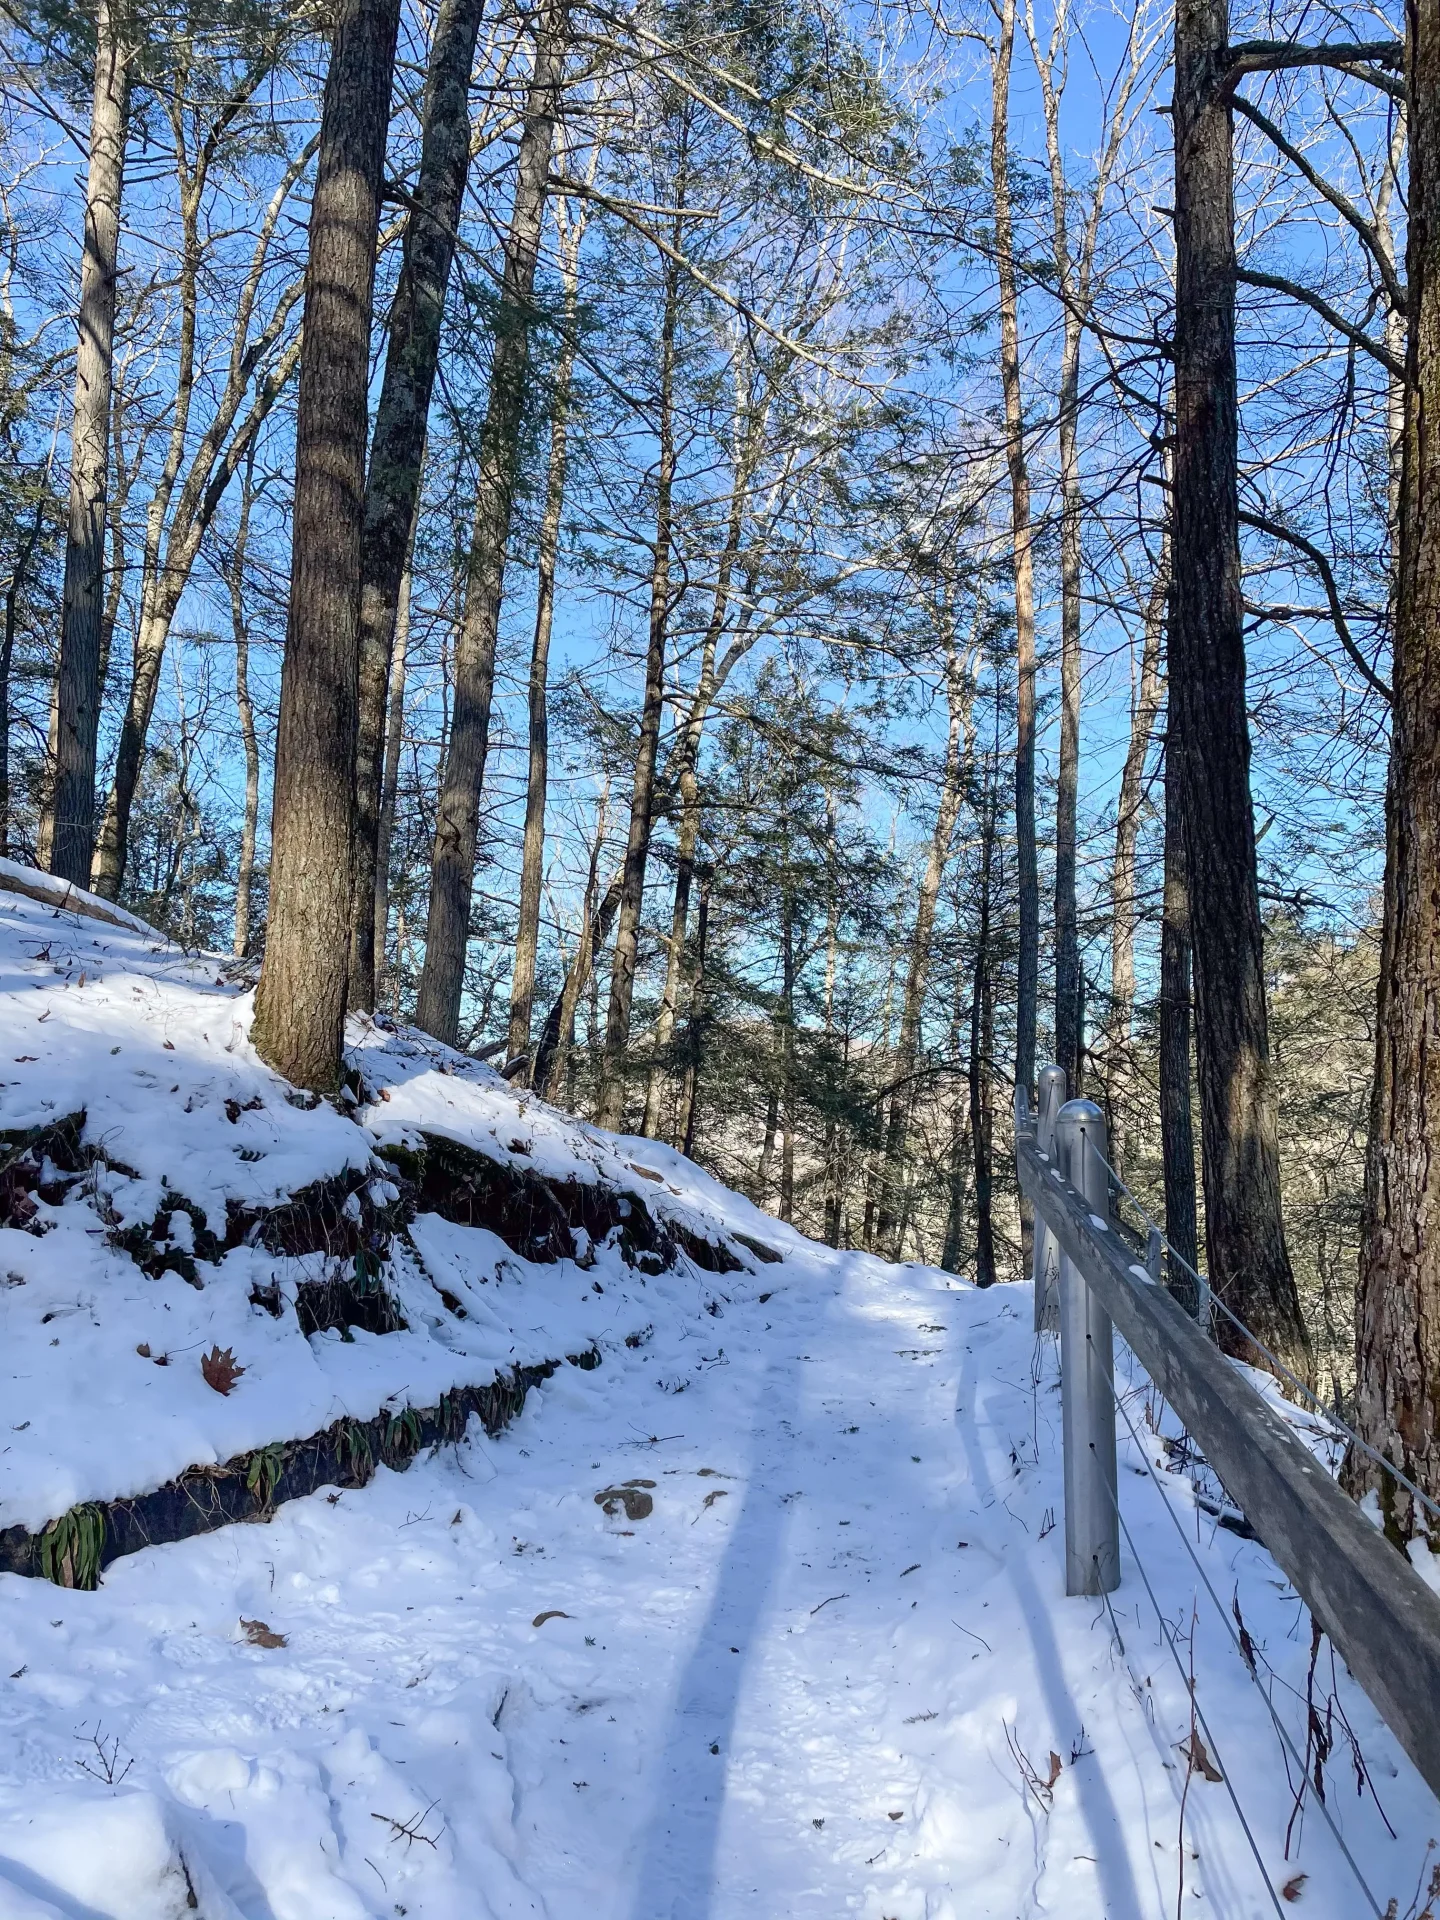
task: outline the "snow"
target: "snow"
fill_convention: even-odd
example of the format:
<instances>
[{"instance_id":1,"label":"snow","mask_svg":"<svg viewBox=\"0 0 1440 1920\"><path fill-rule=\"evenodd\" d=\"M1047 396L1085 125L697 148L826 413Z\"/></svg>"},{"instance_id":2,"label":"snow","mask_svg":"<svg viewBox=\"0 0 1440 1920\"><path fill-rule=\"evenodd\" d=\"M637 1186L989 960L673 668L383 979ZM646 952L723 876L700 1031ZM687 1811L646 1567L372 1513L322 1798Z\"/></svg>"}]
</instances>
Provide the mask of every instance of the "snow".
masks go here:
<instances>
[{"instance_id":1,"label":"snow","mask_svg":"<svg viewBox=\"0 0 1440 1920\"><path fill-rule=\"evenodd\" d=\"M948 1275L814 1246L653 1143L600 1135L417 1036L358 1024L353 1053L376 1097L355 1116L294 1107L247 1046L248 1000L215 969L138 935L3 899L0 1128L85 1107L87 1137L147 1188L114 1199L143 1213L162 1176L222 1223L226 1207L365 1164L370 1144L438 1132L557 1177L607 1178L695 1232L747 1235L785 1256L728 1273L636 1273L604 1246L591 1264L526 1262L488 1232L422 1214L394 1275L409 1332L309 1339L248 1303L260 1270L294 1288L287 1262L242 1245L192 1287L174 1272L149 1281L105 1239L92 1197L77 1191L45 1212L49 1233L3 1233L6 1394L0 1524L117 1490L400 1396L418 1401L511 1358L599 1348L598 1369L559 1368L497 1439L479 1432L359 1491L322 1490L272 1518L115 1561L94 1593L0 1575L0 1920L740 1920L1153 1919L1176 1914L1353 1916L1365 1903L1309 1797L1285 1847L1296 1793L1266 1707L1205 1594L1173 1518L1254 1641L1260 1678L1304 1754L1310 1620L1264 1550L1216 1526L1162 1435L1176 1433L1127 1354L1116 1358L1136 1441L1121 1426L1121 1510L1210 1725L1223 1782L1189 1769L1191 1705L1129 1546L1114 1604L1066 1598L1055 1342L1033 1336L1028 1285L979 1291ZM1381 1905L1415 1916L1438 1809L1413 1769L1326 1646L1316 1668L1314 1703L1332 1738L1325 1798ZM227 1398L205 1387L189 1345L232 1344L248 1370ZM243 1136L223 1100L263 1098ZM163 1369L133 1352L163 1333L173 1357ZM1265 1860L1262 1879L1229 1795L1232 1786ZM437 1282L468 1304L464 1321L434 1306Z\"/></svg>"}]
</instances>

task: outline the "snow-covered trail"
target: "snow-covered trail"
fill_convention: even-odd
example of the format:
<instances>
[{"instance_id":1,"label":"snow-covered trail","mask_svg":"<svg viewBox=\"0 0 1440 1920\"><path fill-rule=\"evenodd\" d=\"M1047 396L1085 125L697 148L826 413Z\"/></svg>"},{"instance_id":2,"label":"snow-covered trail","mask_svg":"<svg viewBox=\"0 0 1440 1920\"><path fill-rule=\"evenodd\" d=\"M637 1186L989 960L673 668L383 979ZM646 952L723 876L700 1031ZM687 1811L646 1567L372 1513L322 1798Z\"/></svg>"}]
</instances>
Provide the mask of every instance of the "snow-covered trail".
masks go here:
<instances>
[{"instance_id":1,"label":"snow-covered trail","mask_svg":"<svg viewBox=\"0 0 1440 1920\"><path fill-rule=\"evenodd\" d=\"M1274 1911L1222 1787L1183 1766L1190 1709L1129 1562L1115 1612L1062 1596L1058 1435L1052 1356L1034 1374L1028 1288L978 1292L941 1274L818 1249L726 1286L679 1273L654 1278L654 1338L589 1373L563 1367L498 1441L478 1439L356 1491L295 1502L274 1519L116 1562L95 1594L0 1578L0 1649L11 1681L0 1741L0 1917L183 1916L189 1893L163 1904L165 1847L179 1845L204 1920L511 1920L830 1920L963 1920L1051 1913L1092 1920ZM1288 1863L1280 1849L1292 1797L1261 1704L1210 1622L1195 1632L1197 1674L1277 1887L1294 1880L1303 1913L1361 1913L1312 1814ZM1422 1865L1432 1805L1348 1681L1343 1697L1398 1837L1392 1840L1339 1766L1335 1799L1378 1889L1404 1912ZM1304 1672L1296 1609L1263 1553L1203 1525L1211 1571L1286 1680ZM1142 1462L1126 1458L1122 1495L1174 1619L1189 1628L1194 1579ZM129 1773L115 1797L95 1738ZM1187 1482L1168 1492L1195 1532Z\"/></svg>"}]
</instances>

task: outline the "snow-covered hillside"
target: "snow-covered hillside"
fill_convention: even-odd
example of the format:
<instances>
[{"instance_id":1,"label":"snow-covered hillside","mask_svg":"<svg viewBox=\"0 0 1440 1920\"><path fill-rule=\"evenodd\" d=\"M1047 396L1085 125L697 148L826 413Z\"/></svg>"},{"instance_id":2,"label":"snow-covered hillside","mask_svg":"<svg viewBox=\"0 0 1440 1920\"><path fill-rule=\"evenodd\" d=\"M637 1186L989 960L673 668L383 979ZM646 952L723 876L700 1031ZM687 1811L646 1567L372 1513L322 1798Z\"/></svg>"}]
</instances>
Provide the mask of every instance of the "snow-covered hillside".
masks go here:
<instances>
[{"instance_id":1,"label":"snow-covered hillside","mask_svg":"<svg viewBox=\"0 0 1440 1920\"><path fill-rule=\"evenodd\" d=\"M265 1069L248 1046L249 998L214 964L186 959L152 935L0 891L3 1356L0 1517L5 1563L81 1578L152 1522L167 1542L111 1559L96 1591L0 1572L0 1920L513 1920L935 1919L1364 1913L1363 1898L1311 1799L1292 1822L1298 1777L1185 1547L1246 1631L1260 1680L1309 1765L1321 1740L1326 1800L1378 1902L1414 1919L1424 1905L1440 1809L1326 1648L1308 1691L1309 1619L1266 1554L1204 1513L1141 1379L1131 1381L1120 1495L1132 1542L1114 1607L1064 1598L1054 1346L1033 1341L1027 1287L979 1292L948 1275L814 1246L656 1144L598 1134L416 1034L353 1026L354 1103L310 1104ZM261 1524L211 1526L241 1509Z\"/></svg>"}]
</instances>

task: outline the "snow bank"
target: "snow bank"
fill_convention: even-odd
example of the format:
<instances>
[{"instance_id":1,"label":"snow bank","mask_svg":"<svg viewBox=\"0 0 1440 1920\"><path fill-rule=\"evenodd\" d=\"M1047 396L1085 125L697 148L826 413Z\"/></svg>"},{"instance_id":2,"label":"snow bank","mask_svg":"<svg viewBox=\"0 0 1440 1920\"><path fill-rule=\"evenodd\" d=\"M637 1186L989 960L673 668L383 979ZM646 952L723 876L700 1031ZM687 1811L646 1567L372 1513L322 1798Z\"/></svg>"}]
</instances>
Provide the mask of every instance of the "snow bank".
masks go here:
<instances>
[{"instance_id":1,"label":"snow bank","mask_svg":"<svg viewBox=\"0 0 1440 1920\"><path fill-rule=\"evenodd\" d=\"M384 1154L423 1154L427 1134L455 1141L501 1170L604 1188L621 1210L667 1223L703 1251L725 1222L721 1190L667 1150L605 1139L513 1090L491 1070L424 1038L357 1021L352 1055L365 1099L312 1103L266 1068L249 1043L251 1001L213 960L182 955L140 924L117 927L0 891L0 1123L12 1163L0 1201L0 1288L6 1335L0 1373L11 1432L0 1456L0 1528L36 1531L77 1505L141 1496L192 1467L206 1468L388 1408L433 1406L451 1387L480 1384L507 1370L620 1346L651 1318L646 1276L626 1260L622 1231L560 1259L528 1260L495 1234L422 1212L399 1238L370 1236L378 1255L361 1279L385 1286L395 1330L342 1324L305 1336L306 1289L349 1288L365 1230L399 1199L403 1181ZM292 1197L329 1184L332 1218L308 1223L311 1244L297 1252L294 1221L272 1230ZM234 1384L218 1392L200 1366L216 1350L233 1357ZM787 1231L740 1207L741 1222L783 1242Z\"/></svg>"}]
</instances>

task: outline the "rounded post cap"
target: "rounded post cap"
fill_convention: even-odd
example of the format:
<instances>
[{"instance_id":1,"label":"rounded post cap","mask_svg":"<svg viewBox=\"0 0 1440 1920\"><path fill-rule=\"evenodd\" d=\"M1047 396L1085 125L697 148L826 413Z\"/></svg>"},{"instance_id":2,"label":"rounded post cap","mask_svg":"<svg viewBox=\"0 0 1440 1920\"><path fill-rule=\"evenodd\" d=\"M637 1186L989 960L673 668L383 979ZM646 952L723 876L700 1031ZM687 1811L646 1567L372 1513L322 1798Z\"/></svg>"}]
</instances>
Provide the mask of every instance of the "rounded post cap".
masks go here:
<instances>
[{"instance_id":1,"label":"rounded post cap","mask_svg":"<svg viewBox=\"0 0 1440 1920\"><path fill-rule=\"evenodd\" d=\"M1038 1094L1037 1109L1040 1114L1052 1116L1064 1102L1066 1090L1066 1076L1063 1068L1054 1064L1048 1064L1040 1068L1038 1076Z\"/></svg>"}]
</instances>

